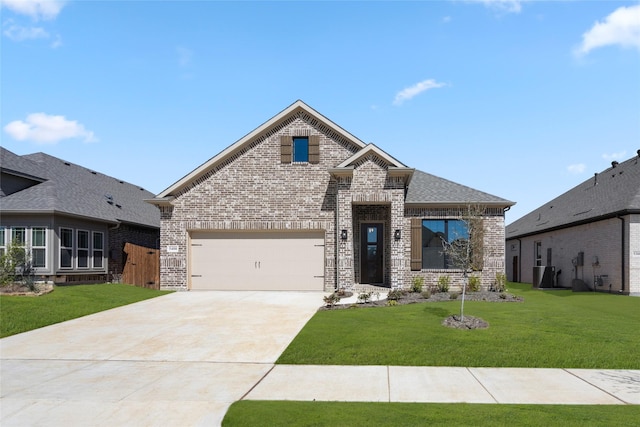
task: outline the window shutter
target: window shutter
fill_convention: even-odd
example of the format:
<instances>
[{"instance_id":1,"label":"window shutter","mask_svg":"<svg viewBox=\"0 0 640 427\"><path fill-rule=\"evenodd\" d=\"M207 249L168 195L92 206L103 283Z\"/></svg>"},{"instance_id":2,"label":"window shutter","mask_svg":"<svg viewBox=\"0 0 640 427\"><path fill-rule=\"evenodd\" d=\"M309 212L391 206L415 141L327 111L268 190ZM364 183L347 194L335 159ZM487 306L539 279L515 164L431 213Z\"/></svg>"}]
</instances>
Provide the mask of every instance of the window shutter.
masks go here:
<instances>
[{"instance_id":1,"label":"window shutter","mask_svg":"<svg viewBox=\"0 0 640 427\"><path fill-rule=\"evenodd\" d=\"M319 164L320 146L320 139L319 135L310 135L309 138L309 163L314 164Z\"/></svg>"},{"instance_id":2,"label":"window shutter","mask_svg":"<svg viewBox=\"0 0 640 427\"><path fill-rule=\"evenodd\" d=\"M422 220L419 218L411 218L411 271L420 271L422 268Z\"/></svg>"},{"instance_id":3,"label":"window shutter","mask_svg":"<svg viewBox=\"0 0 640 427\"><path fill-rule=\"evenodd\" d=\"M290 136L280 135L281 155L281 163L285 164L286 163L292 163L292 139Z\"/></svg>"}]
</instances>

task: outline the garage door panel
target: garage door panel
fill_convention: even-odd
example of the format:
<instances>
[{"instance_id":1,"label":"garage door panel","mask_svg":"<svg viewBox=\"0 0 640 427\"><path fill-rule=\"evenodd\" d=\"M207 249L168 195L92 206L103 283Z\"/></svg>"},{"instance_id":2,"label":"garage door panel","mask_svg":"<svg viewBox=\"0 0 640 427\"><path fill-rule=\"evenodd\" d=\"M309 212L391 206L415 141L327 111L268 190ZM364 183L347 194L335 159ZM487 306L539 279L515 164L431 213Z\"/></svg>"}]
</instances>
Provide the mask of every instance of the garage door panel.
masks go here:
<instances>
[{"instance_id":1,"label":"garage door panel","mask_svg":"<svg viewBox=\"0 0 640 427\"><path fill-rule=\"evenodd\" d=\"M324 232L192 232L191 237L190 270L191 278L190 289L241 290L322 290L324 285Z\"/></svg>"}]
</instances>

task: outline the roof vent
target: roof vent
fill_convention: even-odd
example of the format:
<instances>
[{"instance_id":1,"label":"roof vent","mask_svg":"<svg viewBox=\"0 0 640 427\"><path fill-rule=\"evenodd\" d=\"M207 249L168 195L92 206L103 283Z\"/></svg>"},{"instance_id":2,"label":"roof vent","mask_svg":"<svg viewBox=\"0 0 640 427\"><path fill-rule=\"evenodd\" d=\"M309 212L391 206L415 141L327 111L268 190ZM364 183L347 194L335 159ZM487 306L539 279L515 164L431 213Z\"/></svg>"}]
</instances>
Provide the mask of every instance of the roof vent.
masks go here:
<instances>
[{"instance_id":1,"label":"roof vent","mask_svg":"<svg viewBox=\"0 0 640 427\"><path fill-rule=\"evenodd\" d=\"M68 162L64 162L65 165L69 166L72 165Z\"/></svg>"},{"instance_id":2,"label":"roof vent","mask_svg":"<svg viewBox=\"0 0 640 427\"><path fill-rule=\"evenodd\" d=\"M638 157L640 157L640 149L637 150Z\"/></svg>"},{"instance_id":3,"label":"roof vent","mask_svg":"<svg viewBox=\"0 0 640 427\"><path fill-rule=\"evenodd\" d=\"M612 168L614 168L618 166L619 162L614 160L614 161L611 162Z\"/></svg>"},{"instance_id":4,"label":"roof vent","mask_svg":"<svg viewBox=\"0 0 640 427\"><path fill-rule=\"evenodd\" d=\"M594 186L598 184L598 173L596 173L598 172L594 173Z\"/></svg>"},{"instance_id":5,"label":"roof vent","mask_svg":"<svg viewBox=\"0 0 640 427\"><path fill-rule=\"evenodd\" d=\"M91 171L91 174L97 175L97 172L95 171Z\"/></svg>"}]
</instances>

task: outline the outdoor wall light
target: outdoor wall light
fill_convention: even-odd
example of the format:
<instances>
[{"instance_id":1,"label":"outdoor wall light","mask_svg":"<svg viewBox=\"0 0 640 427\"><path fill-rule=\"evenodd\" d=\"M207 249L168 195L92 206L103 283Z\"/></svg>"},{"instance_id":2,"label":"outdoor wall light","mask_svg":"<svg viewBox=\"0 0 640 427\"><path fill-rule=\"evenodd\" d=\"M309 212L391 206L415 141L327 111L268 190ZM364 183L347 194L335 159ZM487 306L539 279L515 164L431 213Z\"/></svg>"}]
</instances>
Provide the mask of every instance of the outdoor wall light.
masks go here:
<instances>
[{"instance_id":1,"label":"outdoor wall light","mask_svg":"<svg viewBox=\"0 0 640 427\"><path fill-rule=\"evenodd\" d=\"M348 233L346 229L342 229L341 232L340 237L341 235L341 240L347 240Z\"/></svg>"},{"instance_id":2,"label":"outdoor wall light","mask_svg":"<svg viewBox=\"0 0 640 427\"><path fill-rule=\"evenodd\" d=\"M394 236L395 240L400 240L401 238L401 231L400 229L396 229L394 233Z\"/></svg>"}]
</instances>

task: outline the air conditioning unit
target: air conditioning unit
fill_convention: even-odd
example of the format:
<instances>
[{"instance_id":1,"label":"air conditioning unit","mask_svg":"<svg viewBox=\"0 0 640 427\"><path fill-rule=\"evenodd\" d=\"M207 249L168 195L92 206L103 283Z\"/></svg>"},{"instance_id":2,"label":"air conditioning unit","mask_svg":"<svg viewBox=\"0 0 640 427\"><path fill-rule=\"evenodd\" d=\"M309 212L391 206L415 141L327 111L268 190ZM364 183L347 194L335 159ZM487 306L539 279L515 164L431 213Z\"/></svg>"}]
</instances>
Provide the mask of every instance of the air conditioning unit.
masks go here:
<instances>
[{"instance_id":1,"label":"air conditioning unit","mask_svg":"<svg viewBox=\"0 0 640 427\"><path fill-rule=\"evenodd\" d=\"M555 287L555 266L533 266L533 288L551 288Z\"/></svg>"}]
</instances>

